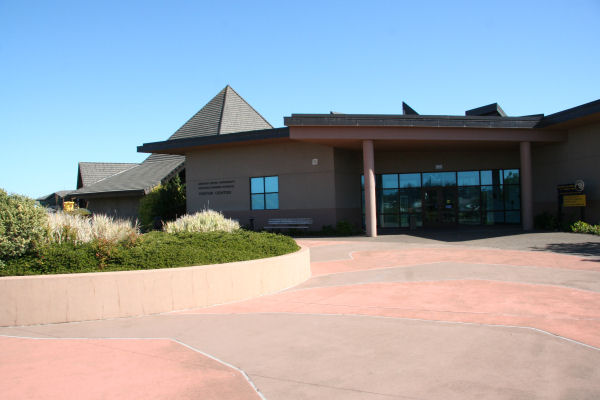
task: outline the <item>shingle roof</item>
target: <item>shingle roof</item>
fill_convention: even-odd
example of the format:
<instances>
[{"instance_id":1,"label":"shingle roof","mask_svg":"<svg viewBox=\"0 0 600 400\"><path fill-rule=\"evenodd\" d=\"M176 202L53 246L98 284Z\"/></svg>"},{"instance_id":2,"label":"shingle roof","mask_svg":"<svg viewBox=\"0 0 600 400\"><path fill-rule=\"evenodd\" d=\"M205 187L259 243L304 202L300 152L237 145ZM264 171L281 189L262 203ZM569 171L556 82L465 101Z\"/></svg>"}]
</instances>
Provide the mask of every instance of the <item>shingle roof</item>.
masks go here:
<instances>
[{"instance_id":1,"label":"shingle roof","mask_svg":"<svg viewBox=\"0 0 600 400\"><path fill-rule=\"evenodd\" d=\"M232 133L246 131L268 129L273 127L265 119L228 85L222 90L199 111L170 137L169 140L176 139Z\"/></svg>"},{"instance_id":2,"label":"shingle roof","mask_svg":"<svg viewBox=\"0 0 600 400\"><path fill-rule=\"evenodd\" d=\"M34 200L41 201L47 200L50 198L56 196L63 198L67 195L74 191L72 190L60 190L53 193L40 197Z\"/></svg>"},{"instance_id":3,"label":"shingle roof","mask_svg":"<svg viewBox=\"0 0 600 400\"><path fill-rule=\"evenodd\" d=\"M180 170L184 166L185 157L176 155L157 155L150 156L140 164L99 181L89 186L85 186L72 193L71 196L121 192L135 192L141 194L146 193L154 187L162 183L170 178Z\"/></svg>"},{"instance_id":4,"label":"shingle roof","mask_svg":"<svg viewBox=\"0 0 600 400\"><path fill-rule=\"evenodd\" d=\"M78 189L84 186L88 186L108 177L138 165L137 163L117 163L95 162L80 162L78 166L78 178L77 187Z\"/></svg>"},{"instance_id":5,"label":"shingle roof","mask_svg":"<svg viewBox=\"0 0 600 400\"><path fill-rule=\"evenodd\" d=\"M228 85L222 90L167 140L170 140L225 134L244 131L271 129L271 125ZM154 187L169 179L184 167L185 157L180 155L162 154L152 154L140 164L111 175L92 184L81 188L71 194L72 196L119 192L146 193Z\"/></svg>"}]
</instances>

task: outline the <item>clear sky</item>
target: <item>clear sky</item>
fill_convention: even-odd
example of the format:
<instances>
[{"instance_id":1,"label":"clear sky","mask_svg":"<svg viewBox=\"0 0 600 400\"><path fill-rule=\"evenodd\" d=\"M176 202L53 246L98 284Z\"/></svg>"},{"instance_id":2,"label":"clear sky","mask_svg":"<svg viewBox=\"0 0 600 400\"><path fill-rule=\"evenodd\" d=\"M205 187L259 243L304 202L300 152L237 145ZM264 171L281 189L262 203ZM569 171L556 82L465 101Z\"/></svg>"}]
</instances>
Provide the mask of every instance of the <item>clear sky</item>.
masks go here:
<instances>
[{"instance_id":1,"label":"clear sky","mask_svg":"<svg viewBox=\"0 0 600 400\"><path fill-rule=\"evenodd\" d=\"M600 0L530 1L259 1L54 1L0 0L0 188L34 197L65 189L75 189L78 161L141 162L147 155L135 152L139 144L166 139L228 83L274 126L283 126L283 117L292 113L325 113L330 112L400 114L403 100L421 114L464 115L465 110L497 101L509 115L550 114L600 98Z\"/></svg>"}]
</instances>

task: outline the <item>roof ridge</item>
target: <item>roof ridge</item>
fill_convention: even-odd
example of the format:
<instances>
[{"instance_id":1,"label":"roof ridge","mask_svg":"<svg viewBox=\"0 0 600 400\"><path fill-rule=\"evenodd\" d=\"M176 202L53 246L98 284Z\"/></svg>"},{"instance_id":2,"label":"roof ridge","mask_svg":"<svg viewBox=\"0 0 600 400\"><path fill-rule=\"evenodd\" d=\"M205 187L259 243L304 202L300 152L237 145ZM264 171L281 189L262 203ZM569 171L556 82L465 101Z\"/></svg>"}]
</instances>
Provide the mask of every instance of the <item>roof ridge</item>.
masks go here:
<instances>
[{"instance_id":1,"label":"roof ridge","mask_svg":"<svg viewBox=\"0 0 600 400\"><path fill-rule=\"evenodd\" d=\"M221 133L223 118L224 110L227 97L228 89L232 89L228 83L225 88L221 91L224 91L223 100L220 111L218 120L217 135L220 135Z\"/></svg>"},{"instance_id":2,"label":"roof ridge","mask_svg":"<svg viewBox=\"0 0 600 400\"><path fill-rule=\"evenodd\" d=\"M224 90L228 88L238 97L253 111L266 123L269 127L274 128L264 117L238 93L237 93L228 83ZM226 99L226 95L224 99L223 107L224 109Z\"/></svg>"},{"instance_id":3,"label":"roof ridge","mask_svg":"<svg viewBox=\"0 0 600 400\"><path fill-rule=\"evenodd\" d=\"M225 88L221 90L206 103L201 107L201 109L196 112L177 129L175 131L172 135L171 134L167 140L168 140L172 138L183 128L187 125L207 107L211 102L213 100L226 91L227 85ZM221 107L225 106L224 105L224 100L223 103ZM225 94L223 94L223 97L225 97ZM218 130L217 133L218 135Z\"/></svg>"},{"instance_id":4,"label":"roof ridge","mask_svg":"<svg viewBox=\"0 0 600 400\"><path fill-rule=\"evenodd\" d=\"M82 161L78 162L79 166L81 164L120 164L124 165L131 164L138 164L140 163L130 162L95 162Z\"/></svg>"}]
</instances>

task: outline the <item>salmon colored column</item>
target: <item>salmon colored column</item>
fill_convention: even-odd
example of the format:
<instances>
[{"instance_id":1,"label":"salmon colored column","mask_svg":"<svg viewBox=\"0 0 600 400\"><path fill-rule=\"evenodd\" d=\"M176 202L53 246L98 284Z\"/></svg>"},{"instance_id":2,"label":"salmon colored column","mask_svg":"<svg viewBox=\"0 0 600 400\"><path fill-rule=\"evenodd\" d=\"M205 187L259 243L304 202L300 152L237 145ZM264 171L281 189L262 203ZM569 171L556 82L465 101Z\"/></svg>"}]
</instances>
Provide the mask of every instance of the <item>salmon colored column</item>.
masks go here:
<instances>
[{"instance_id":1,"label":"salmon colored column","mask_svg":"<svg viewBox=\"0 0 600 400\"><path fill-rule=\"evenodd\" d=\"M520 159L521 169L520 173L521 185L521 198L522 224L523 230L528 231L533 230L532 191L532 187L531 146L530 142L520 142Z\"/></svg>"},{"instance_id":2,"label":"salmon colored column","mask_svg":"<svg viewBox=\"0 0 600 400\"><path fill-rule=\"evenodd\" d=\"M375 184L374 161L374 149L372 140L364 140L362 144L363 150L363 168L365 192L365 219L367 236L372 237L377 237L376 216L376 203Z\"/></svg>"}]
</instances>

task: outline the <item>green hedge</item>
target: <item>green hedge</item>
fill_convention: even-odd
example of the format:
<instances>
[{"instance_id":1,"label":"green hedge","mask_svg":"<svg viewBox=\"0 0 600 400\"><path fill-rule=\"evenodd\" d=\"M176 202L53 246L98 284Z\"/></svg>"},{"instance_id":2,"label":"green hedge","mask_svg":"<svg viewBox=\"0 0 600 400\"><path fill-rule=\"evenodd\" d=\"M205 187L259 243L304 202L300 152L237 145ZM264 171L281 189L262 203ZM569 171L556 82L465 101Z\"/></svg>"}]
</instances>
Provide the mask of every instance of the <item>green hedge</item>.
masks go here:
<instances>
[{"instance_id":1,"label":"green hedge","mask_svg":"<svg viewBox=\"0 0 600 400\"><path fill-rule=\"evenodd\" d=\"M600 225L592 225L587 223L583 221L578 221L571 225L571 231L577 233L586 233L591 234L600 235Z\"/></svg>"},{"instance_id":2,"label":"green hedge","mask_svg":"<svg viewBox=\"0 0 600 400\"><path fill-rule=\"evenodd\" d=\"M50 244L42 248L36 254L9 260L0 269L0 276L92 272L165 268L222 263L255 259L283 255L300 249L293 239L283 235L262 232L260 233L241 230L230 233L221 232L169 234L162 232L153 232L143 235L133 244L120 243L116 244L98 241L76 245L70 243Z\"/></svg>"}]
</instances>

